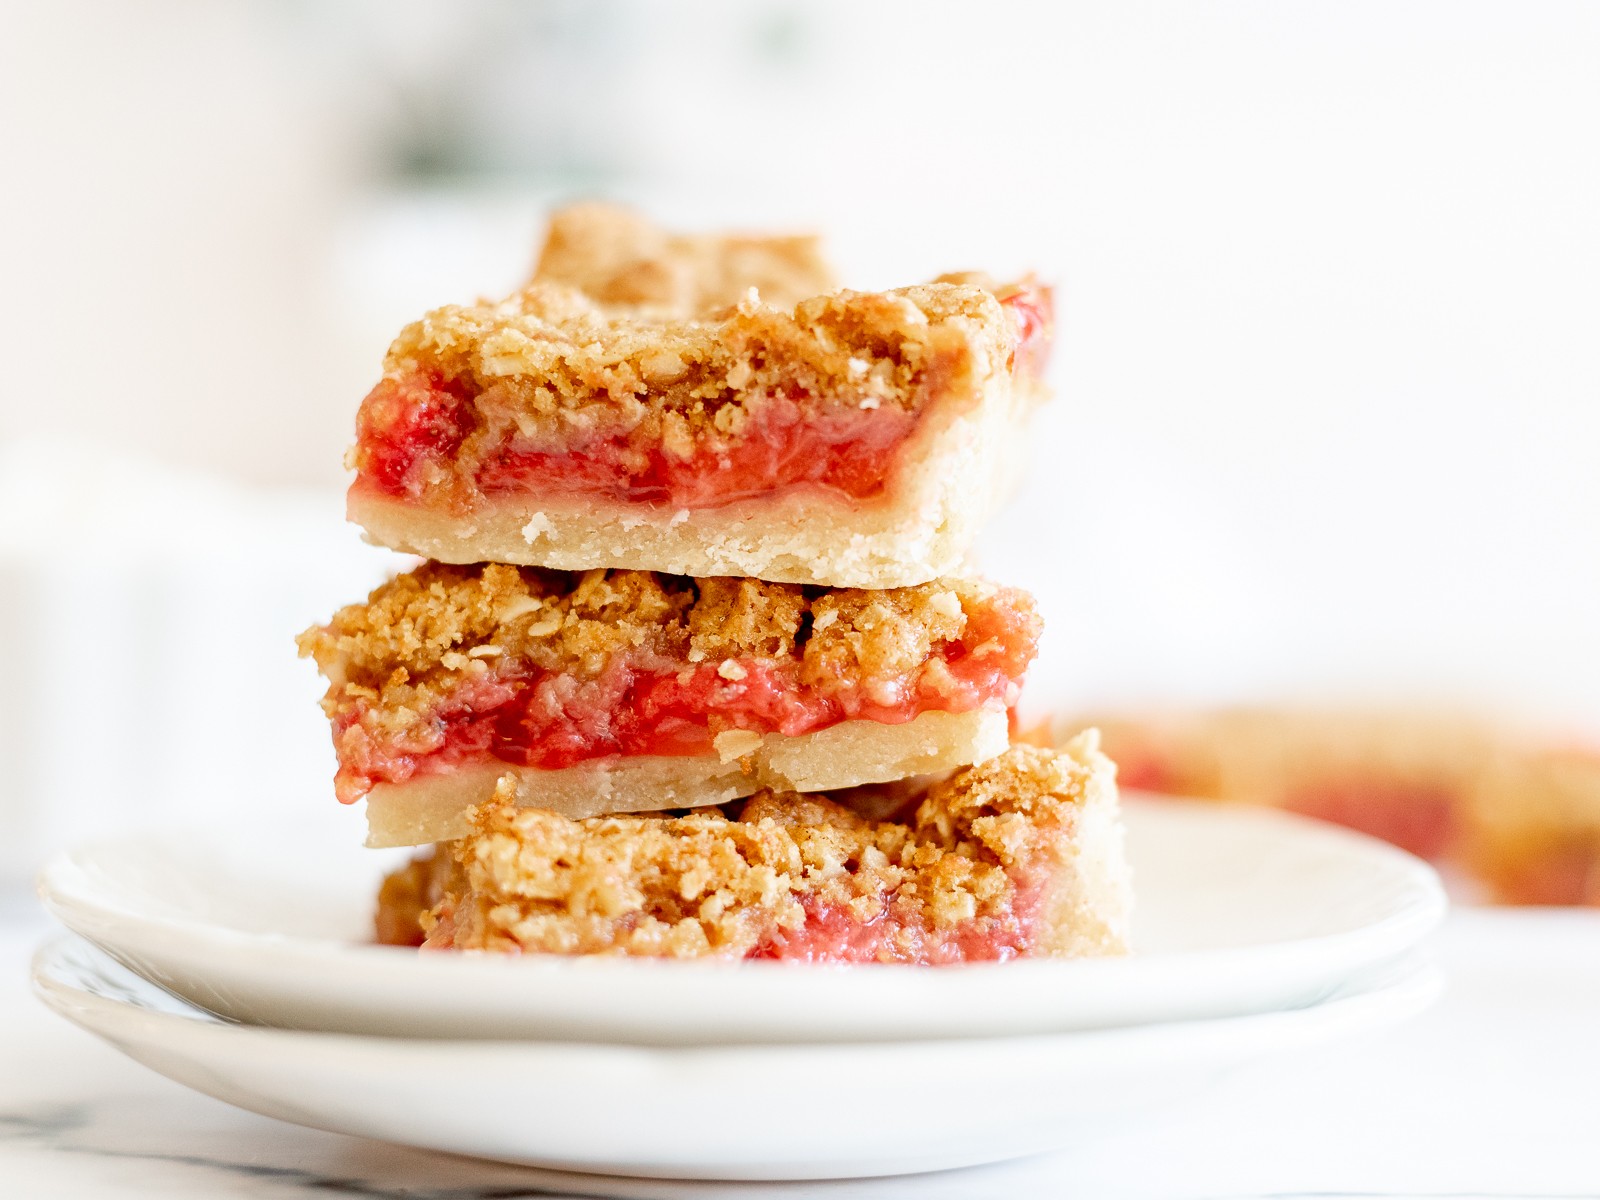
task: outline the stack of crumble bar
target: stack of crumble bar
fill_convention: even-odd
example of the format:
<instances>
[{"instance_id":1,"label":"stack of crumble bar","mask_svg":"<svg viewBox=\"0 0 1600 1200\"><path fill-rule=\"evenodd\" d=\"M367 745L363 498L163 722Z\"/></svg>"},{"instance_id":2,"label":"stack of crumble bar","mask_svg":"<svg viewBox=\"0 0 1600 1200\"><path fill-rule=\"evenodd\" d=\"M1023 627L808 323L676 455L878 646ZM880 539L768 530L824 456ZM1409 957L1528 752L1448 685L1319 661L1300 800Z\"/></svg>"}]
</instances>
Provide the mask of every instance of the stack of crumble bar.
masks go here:
<instances>
[{"instance_id":1,"label":"stack of crumble bar","mask_svg":"<svg viewBox=\"0 0 1600 1200\"><path fill-rule=\"evenodd\" d=\"M838 291L812 239L672 235L618 209L584 205L555 214L532 281L505 301L440 308L402 331L359 415L349 513L375 542L429 559L300 638L327 678L341 801L366 800L370 845L426 847L381 886L379 940L439 949L936 964L1124 951L1128 900L1113 768L1088 732L1058 751L1010 743L1010 717L1042 626L1026 593L959 573L975 532L1013 480L1027 414L1041 400L1052 319L1047 289L964 274L887 292Z\"/></svg>"}]
</instances>

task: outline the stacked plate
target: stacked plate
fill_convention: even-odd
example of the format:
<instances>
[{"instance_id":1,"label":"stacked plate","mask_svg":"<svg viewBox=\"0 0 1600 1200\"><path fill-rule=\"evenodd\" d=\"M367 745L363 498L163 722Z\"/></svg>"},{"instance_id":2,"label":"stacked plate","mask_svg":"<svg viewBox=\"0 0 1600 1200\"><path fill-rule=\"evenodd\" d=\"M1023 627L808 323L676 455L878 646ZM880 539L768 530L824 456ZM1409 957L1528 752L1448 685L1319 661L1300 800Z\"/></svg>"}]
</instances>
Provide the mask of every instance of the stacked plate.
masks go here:
<instances>
[{"instance_id":1,"label":"stacked plate","mask_svg":"<svg viewBox=\"0 0 1600 1200\"><path fill-rule=\"evenodd\" d=\"M974 1164L1056 1147L1093 1122L1189 1093L1244 1063L1393 1023L1424 1008L1440 985L1416 947L1445 911L1441 888L1429 867L1383 843L1279 813L1138 799L1127 804L1129 849L1138 887L1137 954L1124 960L1042 961L936 968L427 955L364 944L380 856L284 836L139 836L101 842L57 858L40 877L45 903L77 936L46 945L35 960L35 987L50 1006L155 1070L227 1102L303 1125L462 1153L588 1172L703 1178L794 1179L894 1173Z\"/></svg>"}]
</instances>

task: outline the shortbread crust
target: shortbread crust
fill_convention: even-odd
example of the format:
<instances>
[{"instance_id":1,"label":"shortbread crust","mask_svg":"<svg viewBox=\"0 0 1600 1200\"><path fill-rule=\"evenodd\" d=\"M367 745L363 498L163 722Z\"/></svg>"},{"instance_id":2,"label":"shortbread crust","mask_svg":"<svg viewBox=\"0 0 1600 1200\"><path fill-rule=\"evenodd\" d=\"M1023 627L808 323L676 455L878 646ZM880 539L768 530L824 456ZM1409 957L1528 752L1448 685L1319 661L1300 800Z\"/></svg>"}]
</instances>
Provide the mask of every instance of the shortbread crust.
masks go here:
<instances>
[{"instance_id":1,"label":"shortbread crust","mask_svg":"<svg viewBox=\"0 0 1600 1200\"><path fill-rule=\"evenodd\" d=\"M855 719L800 736L723 734L726 755L613 757L555 770L515 767L503 762L488 762L444 774L419 776L402 783L378 783L366 794L367 846L376 848L434 843L467 836L471 806L487 801L504 778L512 781L509 795L518 805L548 810L575 820L608 814L711 807L740 799L763 789L809 793L885 783L982 762L1006 750L1009 723L1005 713L983 710L965 713L927 712L900 726Z\"/></svg>"}]
</instances>

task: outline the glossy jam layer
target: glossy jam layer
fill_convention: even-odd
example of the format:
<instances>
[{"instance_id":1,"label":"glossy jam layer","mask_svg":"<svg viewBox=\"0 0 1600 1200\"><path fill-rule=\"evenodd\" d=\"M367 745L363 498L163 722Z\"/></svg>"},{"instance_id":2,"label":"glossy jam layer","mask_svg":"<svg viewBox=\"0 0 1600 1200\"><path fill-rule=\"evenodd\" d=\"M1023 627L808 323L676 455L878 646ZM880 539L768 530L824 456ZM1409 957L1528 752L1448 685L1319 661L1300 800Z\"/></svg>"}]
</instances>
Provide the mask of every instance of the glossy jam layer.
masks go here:
<instances>
[{"instance_id":1,"label":"glossy jam layer","mask_svg":"<svg viewBox=\"0 0 1600 1200\"><path fill-rule=\"evenodd\" d=\"M477 490L485 497L555 492L689 509L711 508L801 485L814 485L867 501L884 491L893 455L914 429L916 415L899 409L851 410L814 414L793 398L774 399L762 406L758 415L738 437L702 439L687 458L668 453L660 444L639 445L627 435L593 439L559 451L539 450L513 439L483 462L476 474Z\"/></svg>"},{"instance_id":2,"label":"glossy jam layer","mask_svg":"<svg viewBox=\"0 0 1600 1200\"><path fill-rule=\"evenodd\" d=\"M1017 324L1017 339L1013 362L1014 372L1037 377L1042 376L1052 347L1053 297L1049 289L1038 287L1027 287L1001 299L1001 303L1012 315Z\"/></svg>"},{"instance_id":3,"label":"glossy jam layer","mask_svg":"<svg viewBox=\"0 0 1600 1200\"><path fill-rule=\"evenodd\" d=\"M643 439L630 430L599 431L554 447L512 433L480 456L467 479L454 460L480 420L469 385L432 374L418 373L383 379L364 400L358 418L359 484L392 497L460 505L507 494L585 496L687 509L705 509L805 486L828 489L855 500L869 501L881 494L890 479L896 453L916 428L917 413L889 405L870 409L818 407L803 393L769 397L747 427L734 436L708 432L686 450ZM1016 322L1013 371L1033 375L1042 371L1050 345L1051 303L1047 290L1026 288L1000 301Z\"/></svg>"},{"instance_id":4,"label":"glossy jam layer","mask_svg":"<svg viewBox=\"0 0 1600 1200\"><path fill-rule=\"evenodd\" d=\"M476 418L465 386L434 375L418 373L398 378L384 378L363 401L357 416L357 443L361 461L360 480L384 494L399 497L418 497L450 481L453 471L452 463Z\"/></svg>"},{"instance_id":5,"label":"glossy jam layer","mask_svg":"<svg viewBox=\"0 0 1600 1200\"><path fill-rule=\"evenodd\" d=\"M831 681L827 688L801 684L796 662L751 659L730 664L643 663L617 659L592 680L503 662L493 673L466 681L440 708L399 735L383 734L377 712L364 702L342 716L333 731L340 762L335 788L343 803L359 799L377 782L393 783L495 761L543 769L560 769L593 759L641 755L685 756L711 753L716 732L736 730L797 736L853 719L900 725L927 711L963 712L1011 707L1036 646L1036 627L1031 614L999 603L969 617L965 637L940 655L944 670L924 671L867 688L850 681Z\"/></svg>"}]
</instances>

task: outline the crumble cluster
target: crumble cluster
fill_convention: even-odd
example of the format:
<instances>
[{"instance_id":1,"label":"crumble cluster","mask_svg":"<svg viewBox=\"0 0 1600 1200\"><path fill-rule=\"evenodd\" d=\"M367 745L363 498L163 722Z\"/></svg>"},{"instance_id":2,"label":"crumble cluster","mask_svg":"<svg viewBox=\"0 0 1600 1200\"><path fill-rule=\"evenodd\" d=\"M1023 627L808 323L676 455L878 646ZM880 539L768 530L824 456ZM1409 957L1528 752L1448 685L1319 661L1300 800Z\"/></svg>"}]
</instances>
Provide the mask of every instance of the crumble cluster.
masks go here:
<instances>
[{"instance_id":1,"label":"crumble cluster","mask_svg":"<svg viewBox=\"0 0 1600 1200\"><path fill-rule=\"evenodd\" d=\"M827 797L761 792L731 809L678 816L604 817L573 821L543 810L515 808L509 779L474 815L474 834L412 862L385 882L379 926L395 940L414 943L421 928L433 946L469 949L685 957L750 955L771 938L803 928L810 913L835 909L862 926L886 920L890 934L877 954L890 959L918 957L927 936L970 924L983 931L1021 920L1013 904L1034 847L1059 838L1095 780L1115 771L1090 735L1061 754L1026 744L925 787L913 814L905 821L872 821Z\"/></svg>"},{"instance_id":2,"label":"crumble cluster","mask_svg":"<svg viewBox=\"0 0 1600 1200\"><path fill-rule=\"evenodd\" d=\"M971 579L949 579L893 590L823 589L744 578L691 578L624 569L572 573L500 564L450 565L429 562L376 588L366 602L341 609L328 625L307 630L299 639L300 654L314 658L330 684L323 706L332 715L356 699L376 700L404 723L468 679L489 674L502 660L594 679L619 655L676 668L718 662L723 673L743 671L738 660L764 659L792 662L802 685L824 690L840 684L888 686L931 664L941 649L964 638L973 617L1002 604L1038 626L1027 595Z\"/></svg>"},{"instance_id":3,"label":"crumble cluster","mask_svg":"<svg viewBox=\"0 0 1600 1200\"><path fill-rule=\"evenodd\" d=\"M803 299L833 290L838 285L815 236L682 235L666 232L629 210L608 204L588 203L570 206L553 214L533 278L538 281L562 284L577 289L607 308L631 308L684 317L738 304L753 287L768 304L789 309Z\"/></svg>"},{"instance_id":4,"label":"crumble cluster","mask_svg":"<svg viewBox=\"0 0 1600 1200\"><path fill-rule=\"evenodd\" d=\"M380 944L402 946L422 946L425 936L422 924L424 916L441 904L456 875L456 864L449 854L436 853L414 859L404 867L387 875L380 886L375 917L375 936Z\"/></svg>"}]
</instances>

